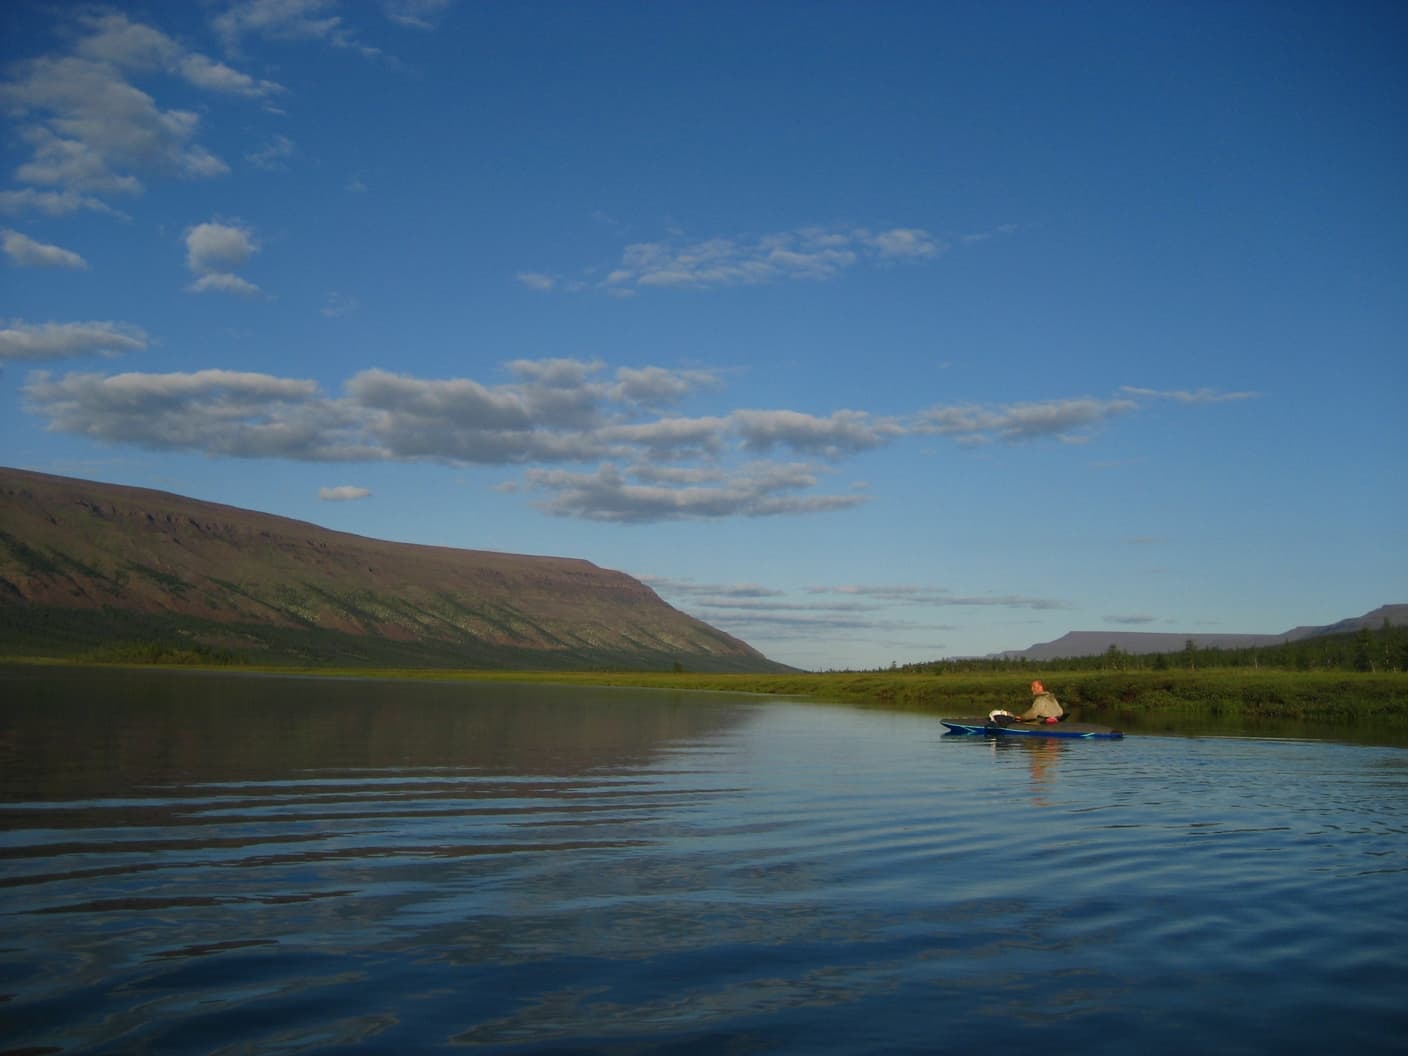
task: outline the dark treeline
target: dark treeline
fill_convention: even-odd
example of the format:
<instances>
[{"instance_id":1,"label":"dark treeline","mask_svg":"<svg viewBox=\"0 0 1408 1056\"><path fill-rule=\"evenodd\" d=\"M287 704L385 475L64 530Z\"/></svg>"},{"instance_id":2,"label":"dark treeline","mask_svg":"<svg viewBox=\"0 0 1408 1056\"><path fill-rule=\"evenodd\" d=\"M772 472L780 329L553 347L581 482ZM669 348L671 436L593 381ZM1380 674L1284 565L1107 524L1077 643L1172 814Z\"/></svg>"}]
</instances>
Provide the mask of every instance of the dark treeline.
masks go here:
<instances>
[{"instance_id":1,"label":"dark treeline","mask_svg":"<svg viewBox=\"0 0 1408 1056\"><path fill-rule=\"evenodd\" d=\"M1408 670L1408 626L1385 623L1377 630L1362 629L1356 632L1318 636L1274 645L1237 648L1205 648L1188 639L1183 649L1173 653L1130 654L1113 645L1102 655L1047 660L987 658L960 658L894 667L896 671L939 674L954 672L1009 672L1050 670L1055 667L1070 671L1150 671L1237 668L1259 668L1300 671L1344 671L1383 672Z\"/></svg>"},{"instance_id":2,"label":"dark treeline","mask_svg":"<svg viewBox=\"0 0 1408 1056\"><path fill-rule=\"evenodd\" d=\"M247 664L247 659L229 650L199 644L177 645L151 640L119 644L95 650L79 658L84 661L96 663L170 665L232 666Z\"/></svg>"}]
</instances>

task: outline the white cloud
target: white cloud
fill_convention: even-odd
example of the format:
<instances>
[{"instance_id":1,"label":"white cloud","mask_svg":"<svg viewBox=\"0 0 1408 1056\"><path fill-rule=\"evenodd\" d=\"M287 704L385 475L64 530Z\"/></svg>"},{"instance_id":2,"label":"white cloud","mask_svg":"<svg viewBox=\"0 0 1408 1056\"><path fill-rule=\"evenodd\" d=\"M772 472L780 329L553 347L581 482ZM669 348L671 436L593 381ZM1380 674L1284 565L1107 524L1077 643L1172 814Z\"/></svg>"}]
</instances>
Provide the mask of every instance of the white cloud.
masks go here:
<instances>
[{"instance_id":1,"label":"white cloud","mask_svg":"<svg viewBox=\"0 0 1408 1056\"><path fill-rule=\"evenodd\" d=\"M282 90L276 83L260 81L198 53L189 51L167 35L118 13L80 15L74 20L80 31L71 53L42 55L17 63L10 79L0 85L0 99L16 119L19 138L30 147L31 157L16 170L20 181L40 190L33 196L9 191L8 209L30 206L56 212L91 206L94 197L139 194L148 174L166 174L196 178L224 174L229 167L194 139L201 122L192 110L161 108L153 97L133 83L136 77L170 73L203 90L259 98Z\"/></svg>"},{"instance_id":2,"label":"white cloud","mask_svg":"<svg viewBox=\"0 0 1408 1056\"><path fill-rule=\"evenodd\" d=\"M196 293L218 292L247 297L258 297L263 293L258 286L234 274L219 272L213 272L201 275L187 287L188 291Z\"/></svg>"},{"instance_id":3,"label":"white cloud","mask_svg":"<svg viewBox=\"0 0 1408 1056\"><path fill-rule=\"evenodd\" d=\"M408 27L427 30L436 28L438 18L446 12L450 5L450 0L383 0L383 7L387 18L396 23Z\"/></svg>"},{"instance_id":4,"label":"white cloud","mask_svg":"<svg viewBox=\"0 0 1408 1056\"><path fill-rule=\"evenodd\" d=\"M782 445L797 451L833 458L882 446L906 431L897 421L872 419L868 413L849 410L840 410L825 418L793 411L781 410L768 411L740 410L731 414L729 422L742 438L745 450L765 452Z\"/></svg>"},{"instance_id":5,"label":"white cloud","mask_svg":"<svg viewBox=\"0 0 1408 1056\"><path fill-rule=\"evenodd\" d=\"M968 245L984 242L997 237L1014 233L1019 230L1021 225L1013 224L1002 224L991 230L961 235L959 239L963 244Z\"/></svg>"},{"instance_id":6,"label":"white cloud","mask_svg":"<svg viewBox=\"0 0 1408 1056\"><path fill-rule=\"evenodd\" d=\"M24 387L27 408L46 417L51 428L107 443L127 443L154 450L192 450L214 455L259 458L289 458L311 461L376 460L381 454L374 448L358 444L352 439L361 423L347 409L321 397L315 382L224 370L206 370L190 373L101 375L75 372L53 380L46 371L33 373Z\"/></svg>"},{"instance_id":7,"label":"white cloud","mask_svg":"<svg viewBox=\"0 0 1408 1056\"><path fill-rule=\"evenodd\" d=\"M182 57L176 66L181 75L194 86L221 93L256 98L261 98L283 91L282 86L270 81L259 81L226 65L200 54L190 54Z\"/></svg>"},{"instance_id":8,"label":"white cloud","mask_svg":"<svg viewBox=\"0 0 1408 1056\"><path fill-rule=\"evenodd\" d=\"M748 583L722 585L718 584L698 584L691 580L683 580L660 576L640 575L638 579L655 589L668 592L674 595L692 595L720 599L753 599L783 597L786 592L776 588L771 588L756 584Z\"/></svg>"},{"instance_id":9,"label":"white cloud","mask_svg":"<svg viewBox=\"0 0 1408 1056\"><path fill-rule=\"evenodd\" d=\"M379 54L377 49L362 45L340 14L336 14L337 0L234 0L212 23L228 51L237 53L244 38L248 36L257 36L280 41L315 41L337 48L355 50L369 57Z\"/></svg>"},{"instance_id":10,"label":"white cloud","mask_svg":"<svg viewBox=\"0 0 1408 1056\"><path fill-rule=\"evenodd\" d=\"M516 277L519 282L531 289L543 291L552 290L556 285L556 280L553 276L537 272L526 271L518 273Z\"/></svg>"},{"instance_id":11,"label":"white cloud","mask_svg":"<svg viewBox=\"0 0 1408 1056\"><path fill-rule=\"evenodd\" d=\"M14 263L27 267L57 267L81 270L87 270L88 264L79 254L54 245L41 243L18 232L6 229L3 233L3 249Z\"/></svg>"},{"instance_id":12,"label":"white cloud","mask_svg":"<svg viewBox=\"0 0 1408 1056\"><path fill-rule=\"evenodd\" d=\"M1222 392L1207 387L1196 390L1157 390L1125 385L1120 390L1132 396L1171 400L1186 404L1202 404L1245 400L1258 398L1260 394L1252 391Z\"/></svg>"},{"instance_id":13,"label":"white cloud","mask_svg":"<svg viewBox=\"0 0 1408 1056\"><path fill-rule=\"evenodd\" d=\"M687 447L706 448L723 423L716 420L656 419L645 423L629 419L639 412L640 376L618 370L615 380L599 379L602 364L565 359L512 362L506 366L516 379L509 385L489 386L470 379L416 379L380 370L362 371L347 383L349 398L372 413L368 428L395 458L439 458L466 463L501 464L592 460L614 454L629 458L636 451L659 452ZM661 371L661 376L648 375L656 389L701 383L702 373Z\"/></svg>"},{"instance_id":14,"label":"white cloud","mask_svg":"<svg viewBox=\"0 0 1408 1056\"><path fill-rule=\"evenodd\" d=\"M0 361L11 359L53 359L95 354L109 356L145 349L149 343L145 331L128 324L101 321L85 322L30 324L15 321L0 329Z\"/></svg>"},{"instance_id":15,"label":"white cloud","mask_svg":"<svg viewBox=\"0 0 1408 1056\"><path fill-rule=\"evenodd\" d=\"M985 443L995 440L1018 442L1053 436L1068 440L1080 440L1071 431L1093 426L1117 416L1129 413L1137 406L1133 400L1080 398L991 406L972 405L940 406L921 412L914 426L914 431L947 436L967 444Z\"/></svg>"},{"instance_id":16,"label":"white cloud","mask_svg":"<svg viewBox=\"0 0 1408 1056\"><path fill-rule=\"evenodd\" d=\"M980 606L1021 610L1063 610L1075 607L1064 600L1018 595L961 595L948 588L918 584L809 586L797 598L785 591L755 584L723 585L702 584L646 574L638 577L684 610L703 617L716 626L752 640L773 641L814 638L820 632L847 631L852 641L867 635L915 634L921 636L920 648L939 650L943 646L929 638L930 632L954 630L953 625L937 622L931 610L947 606Z\"/></svg>"},{"instance_id":17,"label":"white cloud","mask_svg":"<svg viewBox=\"0 0 1408 1056\"><path fill-rule=\"evenodd\" d=\"M666 241L638 242L626 246L619 264L592 272L606 271L606 278L561 284L546 272L520 271L518 280L537 289L568 288L595 288L617 296L631 295L641 289L665 287L695 289L764 285L787 281L827 281L865 262L874 265L904 260L916 261L938 256L947 246L930 233L920 228L895 228L878 232L866 228L810 226L758 236L716 237L691 242L675 235Z\"/></svg>"},{"instance_id":18,"label":"white cloud","mask_svg":"<svg viewBox=\"0 0 1408 1056\"><path fill-rule=\"evenodd\" d=\"M121 13L83 15L77 20L91 32L77 42L75 53L83 58L135 73L169 72L180 76L195 86L214 91L243 96L264 96L283 89L273 82L262 82L202 54L188 51L167 35L147 25L132 22Z\"/></svg>"},{"instance_id":19,"label":"white cloud","mask_svg":"<svg viewBox=\"0 0 1408 1056\"><path fill-rule=\"evenodd\" d=\"M665 465L657 461L633 463L628 470L629 474L641 483L652 484L683 485L704 485L726 480L729 470L721 465Z\"/></svg>"},{"instance_id":20,"label":"white cloud","mask_svg":"<svg viewBox=\"0 0 1408 1056\"><path fill-rule=\"evenodd\" d=\"M166 169L178 172L209 171L209 155L186 144L197 122L193 113L174 111L159 113L146 94L83 69L79 63L67 62L47 74L76 88L75 99L54 101L53 108L68 107L72 115L50 126L31 124L20 127L20 136L32 149L32 157L15 171L22 183L57 187L67 192L96 195L137 195L144 186L133 170Z\"/></svg>"},{"instance_id":21,"label":"white cloud","mask_svg":"<svg viewBox=\"0 0 1408 1056\"><path fill-rule=\"evenodd\" d=\"M262 292L256 285L234 274L234 270L243 266L260 247L250 229L243 226L212 221L196 225L188 229L184 239L187 251L187 266L198 277L188 289L195 293L215 291L247 296L257 296Z\"/></svg>"},{"instance_id":22,"label":"white cloud","mask_svg":"<svg viewBox=\"0 0 1408 1056\"><path fill-rule=\"evenodd\" d=\"M90 31L76 43L75 52L86 59L132 70L148 72L170 67L183 50L168 36L151 27L130 21L124 14L84 14L77 20Z\"/></svg>"},{"instance_id":23,"label":"white cloud","mask_svg":"<svg viewBox=\"0 0 1408 1056\"><path fill-rule=\"evenodd\" d=\"M591 520L621 523L642 523L681 519L712 519L737 516L753 517L823 512L854 507L865 500L854 496L792 494L814 487L819 481L815 470L807 466L773 463L753 463L731 474L717 485L673 487L635 483L616 465L603 465L593 472L579 473L562 470L530 469L524 476L529 485L553 493L554 497L540 506L548 513Z\"/></svg>"},{"instance_id":24,"label":"white cloud","mask_svg":"<svg viewBox=\"0 0 1408 1056\"><path fill-rule=\"evenodd\" d=\"M672 405L697 390L716 387L719 379L714 372L705 370L679 371L649 366L642 368L619 368L616 373L616 383L611 392L614 397L628 402L651 406Z\"/></svg>"},{"instance_id":25,"label":"white cloud","mask_svg":"<svg viewBox=\"0 0 1408 1056\"><path fill-rule=\"evenodd\" d=\"M936 256L943 247L926 231L916 228L896 228L872 234L866 231L857 232L857 237L884 258L926 258Z\"/></svg>"},{"instance_id":26,"label":"white cloud","mask_svg":"<svg viewBox=\"0 0 1408 1056\"><path fill-rule=\"evenodd\" d=\"M0 213L15 214L30 212L38 212L53 216L65 216L81 210L101 212L116 216L123 216L120 212L93 196L80 194L73 191L41 191L30 187L17 190L0 191Z\"/></svg>"},{"instance_id":27,"label":"white cloud","mask_svg":"<svg viewBox=\"0 0 1408 1056\"><path fill-rule=\"evenodd\" d=\"M1068 602L1055 599L1015 595L959 595L946 588L917 585L841 585L806 588L809 594L834 594L910 604L937 606L1022 608L1042 611L1068 609L1074 607Z\"/></svg>"},{"instance_id":28,"label":"white cloud","mask_svg":"<svg viewBox=\"0 0 1408 1056\"><path fill-rule=\"evenodd\" d=\"M832 494L825 484L837 460L912 436L946 435L956 440L1057 438L1137 407L1133 401L1078 399L978 408L937 408L904 419L878 418L854 409L818 415L789 410L740 410L718 415L673 415L660 407L718 386L712 372L646 367L607 369L601 362L559 358L504 363L508 381L493 385L469 378L425 379L373 368L352 375L339 395L324 394L314 382L214 370L185 374L33 375L25 389L27 409L55 430L83 435L97 441L225 455L332 462L377 461L520 467L519 481L496 485L505 492L539 492L542 508L551 514L620 523L801 514L849 509L869 500L854 481ZM39 358L145 343L145 335L114 330L115 324L67 324L101 330L11 331L9 355ZM915 588L833 588L884 603L1044 608L1062 603L1027 597L966 597ZM779 451L828 463L763 458Z\"/></svg>"},{"instance_id":29,"label":"white cloud","mask_svg":"<svg viewBox=\"0 0 1408 1056\"><path fill-rule=\"evenodd\" d=\"M512 382L492 387L470 379L417 379L380 370L363 371L349 379L342 397L328 397L309 382L222 371L170 374L33 376L25 390L28 408L55 429L102 441L246 457L279 457L314 461L379 460L527 466L523 484L551 495L543 507L555 513L592 519L635 522L678 517L762 516L849 508L866 500L855 495L816 494L822 472L810 465L755 460L732 465L744 448L727 417L661 417L647 407L716 383L708 372L646 367L606 372L600 363L557 359L507 363ZM595 472L572 471L563 466L604 459Z\"/></svg>"},{"instance_id":30,"label":"white cloud","mask_svg":"<svg viewBox=\"0 0 1408 1056\"><path fill-rule=\"evenodd\" d=\"M230 271L243 265L258 248L252 235L246 227L212 222L207 222L192 227L186 232L187 262L191 270L198 272Z\"/></svg>"},{"instance_id":31,"label":"white cloud","mask_svg":"<svg viewBox=\"0 0 1408 1056\"><path fill-rule=\"evenodd\" d=\"M259 169L272 172L283 171L288 168L287 162L296 152L296 146L292 140L282 134L275 134L265 145L254 151L246 154L246 160Z\"/></svg>"},{"instance_id":32,"label":"white cloud","mask_svg":"<svg viewBox=\"0 0 1408 1056\"><path fill-rule=\"evenodd\" d=\"M360 306L357 299L334 291L328 294L326 302L320 311L323 316L330 318L338 318L355 312Z\"/></svg>"},{"instance_id":33,"label":"white cloud","mask_svg":"<svg viewBox=\"0 0 1408 1056\"><path fill-rule=\"evenodd\" d=\"M355 501L370 497L372 493L370 489L358 486L344 485L343 486L327 487L320 488L318 495L321 501Z\"/></svg>"},{"instance_id":34,"label":"white cloud","mask_svg":"<svg viewBox=\"0 0 1408 1056\"><path fill-rule=\"evenodd\" d=\"M727 424L725 419L714 417L685 418L681 417L667 417L648 422L608 425L595 430L595 436L604 444L603 449L624 458L657 459L666 458L677 459L711 457L723 451ZM649 469L642 468L641 472L651 472L659 475L657 479L664 480L666 474L675 474L675 480L684 480L688 474L694 474L696 479L713 470L652 465Z\"/></svg>"}]
</instances>

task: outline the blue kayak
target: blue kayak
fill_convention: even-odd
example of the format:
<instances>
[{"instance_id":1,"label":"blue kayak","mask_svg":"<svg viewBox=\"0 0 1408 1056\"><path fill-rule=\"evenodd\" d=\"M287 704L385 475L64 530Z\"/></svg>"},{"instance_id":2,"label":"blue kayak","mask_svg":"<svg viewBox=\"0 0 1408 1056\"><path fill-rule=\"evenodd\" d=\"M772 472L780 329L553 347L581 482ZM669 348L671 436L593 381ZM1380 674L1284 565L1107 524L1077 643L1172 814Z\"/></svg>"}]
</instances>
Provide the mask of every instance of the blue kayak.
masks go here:
<instances>
[{"instance_id":1,"label":"blue kayak","mask_svg":"<svg viewBox=\"0 0 1408 1056\"><path fill-rule=\"evenodd\" d=\"M1066 721L1053 724L1015 723L1005 726L993 722L984 716L976 716L939 720L952 734L980 734L994 736L1040 737L1074 739L1120 739L1124 736L1121 731L1098 725Z\"/></svg>"}]
</instances>

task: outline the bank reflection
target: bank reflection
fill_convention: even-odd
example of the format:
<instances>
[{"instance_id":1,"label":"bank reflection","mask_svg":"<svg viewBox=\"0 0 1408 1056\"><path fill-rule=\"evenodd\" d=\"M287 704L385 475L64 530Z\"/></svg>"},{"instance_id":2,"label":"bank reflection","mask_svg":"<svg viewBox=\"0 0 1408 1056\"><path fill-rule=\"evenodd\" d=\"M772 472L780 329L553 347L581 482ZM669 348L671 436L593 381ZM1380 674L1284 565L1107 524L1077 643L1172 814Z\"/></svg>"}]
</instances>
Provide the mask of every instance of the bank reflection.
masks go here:
<instances>
[{"instance_id":1,"label":"bank reflection","mask_svg":"<svg viewBox=\"0 0 1408 1056\"><path fill-rule=\"evenodd\" d=\"M444 683L23 667L0 669L0 801L73 800L182 784L198 774L200 782L263 781L316 773L449 770L493 774L565 776L642 767L675 743L705 741L739 724L753 709L743 698L646 691L477 682Z\"/></svg>"}]
</instances>

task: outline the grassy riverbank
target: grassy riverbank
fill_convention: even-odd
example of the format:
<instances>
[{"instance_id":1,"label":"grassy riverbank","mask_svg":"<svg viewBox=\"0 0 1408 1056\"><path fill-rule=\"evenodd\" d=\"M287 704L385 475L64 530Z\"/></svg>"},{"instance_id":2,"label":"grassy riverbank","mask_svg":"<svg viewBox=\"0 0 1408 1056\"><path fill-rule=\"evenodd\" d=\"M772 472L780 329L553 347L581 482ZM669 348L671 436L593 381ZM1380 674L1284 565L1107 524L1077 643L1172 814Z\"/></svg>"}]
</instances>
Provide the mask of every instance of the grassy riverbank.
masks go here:
<instances>
[{"instance_id":1,"label":"grassy riverbank","mask_svg":"<svg viewBox=\"0 0 1408 1056\"><path fill-rule=\"evenodd\" d=\"M1137 724L1156 719L1161 725L1209 721L1248 723L1260 722L1395 726L1408 729L1408 672L1301 672L1246 668L1199 671L1041 672L1041 678L1077 719L1110 724ZM218 670L317 676L430 680L484 680L730 692L783 696L947 714L982 714L999 707L1017 710L1028 701L1027 675L1010 673L958 673L930 674L895 672L851 673L734 674L602 671L570 672L527 672L430 669L274 668L235 666Z\"/></svg>"},{"instance_id":2,"label":"grassy riverbank","mask_svg":"<svg viewBox=\"0 0 1408 1056\"><path fill-rule=\"evenodd\" d=\"M1291 672L1250 669L1170 672L1049 672L1042 676L1074 719L1115 726L1128 732L1330 738L1408 747L1408 673ZM731 691L786 696L939 715L983 715L994 708L1023 709L1029 700L1027 675L977 673L936 675L885 672L806 674L767 676L630 673L584 673L565 678L559 675L514 674L473 676L666 689Z\"/></svg>"},{"instance_id":3,"label":"grassy riverbank","mask_svg":"<svg viewBox=\"0 0 1408 1056\"><path fill-rule=\"evenodd\" d=\"M1051 672L1042 678L1076 717L1101 722L1147 714L1173 714L1219 718L1236 717L1340 722L1408 722L1408 673L1285 672L1247 669L1200 672ZM1012 674L967 674L839 673L775 675L711 675L652 673L581 673L577 674L495 673L470 676L499 679L742 692L791 696L937 712L974 714L1000 707L1025 707L1029 697L1026 677Z\"/></svg>"}]
</instances>

